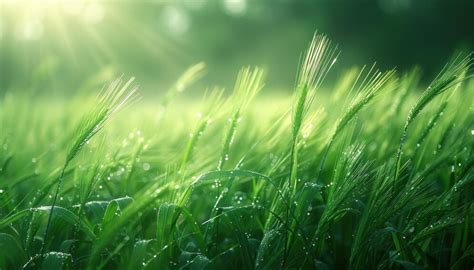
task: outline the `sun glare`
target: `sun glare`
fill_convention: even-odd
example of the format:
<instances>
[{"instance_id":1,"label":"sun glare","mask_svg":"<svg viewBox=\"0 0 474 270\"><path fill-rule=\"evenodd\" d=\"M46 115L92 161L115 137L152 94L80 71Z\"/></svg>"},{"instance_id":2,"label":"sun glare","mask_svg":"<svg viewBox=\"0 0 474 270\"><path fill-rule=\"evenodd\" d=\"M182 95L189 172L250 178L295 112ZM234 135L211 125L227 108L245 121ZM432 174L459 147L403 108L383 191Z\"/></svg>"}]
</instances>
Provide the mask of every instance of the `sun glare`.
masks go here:
<instances>
[{"instance_id":1,"label":"sun glare","mask_svg":"<svg viewBox=\"0 0 474 270\"><path fill-rule=\"evenodd\" d=\"M98 1L70 0L5 0L0 3L7 12L15 16L21 17L28 16L26 17L40 18L46 21L49 17L80 16L84 21L92 23L98 23L104 18L105 10L102 4Z\"/></svg>"},{"instance_id":2,"label":"sun glare","mask_svg":"<svg viewBox=\"0 0 474 270\"><path fill-rule=\"evenodd\" d=\"M43 37L46 31L51 31L51 29L61 29L66 25L66 21L71 19L82 23L94 25L100 23L104 18L106 14L104 6L98 1L70 0L4 0L0 2L0 6L3 13L8 18L8 22L12 27L15 37L21 40L28 41L33 41L38 40Z\"/></svg>"}]
</instances>

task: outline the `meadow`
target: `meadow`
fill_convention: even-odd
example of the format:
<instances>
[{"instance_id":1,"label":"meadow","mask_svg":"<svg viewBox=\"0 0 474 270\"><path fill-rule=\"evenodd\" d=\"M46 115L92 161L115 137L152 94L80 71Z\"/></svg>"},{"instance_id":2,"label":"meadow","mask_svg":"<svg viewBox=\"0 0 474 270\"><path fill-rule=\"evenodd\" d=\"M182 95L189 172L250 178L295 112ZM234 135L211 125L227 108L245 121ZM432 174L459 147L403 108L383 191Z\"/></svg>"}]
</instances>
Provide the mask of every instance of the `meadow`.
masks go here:
<instances>
[{"instance_id":1,"label":"meadow","mask_svg":"<svg viewBox=\"0 0 474 270\"><path fill-rule=\"evenodd\" d=\"M187 89L204 76L206 66L200 62L185 71L161 98L140 98L139 82L124 75L110 82L100 82L104 87L100 91L86 83L75 96L64 100L33 97L26 92L9 89L0 100L0 269L425 269L472 269L474 262L474 81L470 72L472 61L470 54L456 52L429 85L420 82L421 70L415 67L410 71L380 70L374 65L350 69L330 81L325 80L340 56L337 47L324 35L316 34L301 58L293 91L277 95L265 87L266 70L256 67L245 67L237 74L234 89L209 88L201 98L187 98Z\"/></svg>"}]
</instances>

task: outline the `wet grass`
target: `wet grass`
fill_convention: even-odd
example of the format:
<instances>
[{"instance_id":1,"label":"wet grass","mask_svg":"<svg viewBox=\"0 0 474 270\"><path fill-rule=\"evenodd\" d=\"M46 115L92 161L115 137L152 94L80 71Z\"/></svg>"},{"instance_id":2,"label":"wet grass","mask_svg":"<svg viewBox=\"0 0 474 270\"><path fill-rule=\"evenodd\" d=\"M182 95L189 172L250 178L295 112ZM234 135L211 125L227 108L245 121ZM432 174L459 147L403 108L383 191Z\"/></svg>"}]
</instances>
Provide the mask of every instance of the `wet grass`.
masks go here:
<instances>
[{"instance_id":1,"label":"wet grass","mask_svg":"<svg viewBox=\"0 0 474 270\"><path fill-rule=\"evenodd\" d=\"M259 68L243 68L237 77L234 89L229 93L217 88L207 91L203 98L196 101L182 101L183 92L204 74L205 66L201 62L187 70L159 101L137 100L138 94L132 80L115 79L96 99L82 97L60 102L37 100L18 91L8 91L0 102L0 269L77 269L221 269L225 267L235 269L388 269L469 269L473 266L474 130L474 80L470 79L471 55L457 53L427 87L420 85L420 69L400 74L394 70L380 71L374 66L350 70L339 76L339 81L325 85L324 80L340 53L325 36L315 35L302 59L293 95L277 97L265 92L265 72Z\"/></svg>"}]
</instances>

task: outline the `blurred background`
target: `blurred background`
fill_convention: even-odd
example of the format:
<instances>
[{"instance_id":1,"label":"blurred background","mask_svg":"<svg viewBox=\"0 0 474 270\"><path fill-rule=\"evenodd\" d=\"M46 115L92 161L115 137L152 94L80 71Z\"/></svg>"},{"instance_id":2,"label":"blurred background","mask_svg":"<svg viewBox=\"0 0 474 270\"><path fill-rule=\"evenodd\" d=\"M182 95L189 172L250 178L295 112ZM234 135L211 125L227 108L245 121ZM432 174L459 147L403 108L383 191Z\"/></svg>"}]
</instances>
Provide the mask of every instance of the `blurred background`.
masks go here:
<instances>
[{"instance_id":1,"label":"blurred background","mask_svg":"<svg viewBox=\"0 0 474 270\"><path fill-rule=\"evenodd\" d=\"M395 67L402 71L418 65L423 68L425 81L433 77L442 67L452 53L458 49L472 50L474 46L474 0L313 0L106 0L0 0L0 95L13 88L26 89L31 85L38 85L37 92L56 96L67 95L79 89L88 80L106 80L117 74L136 77L143 93L156 93L171 85L188 66L201 61L207 64L207 75L198 87L217 85L231 87L237 72L243 65L260 65L268 69L267 88L277 91L288 91L293 85L301 51L307 46L315 30L326 34L343 50L332 76L338 76L342 70L355 65L372 64L375 60L382 69Z\"/></svg>"}]
</instances>

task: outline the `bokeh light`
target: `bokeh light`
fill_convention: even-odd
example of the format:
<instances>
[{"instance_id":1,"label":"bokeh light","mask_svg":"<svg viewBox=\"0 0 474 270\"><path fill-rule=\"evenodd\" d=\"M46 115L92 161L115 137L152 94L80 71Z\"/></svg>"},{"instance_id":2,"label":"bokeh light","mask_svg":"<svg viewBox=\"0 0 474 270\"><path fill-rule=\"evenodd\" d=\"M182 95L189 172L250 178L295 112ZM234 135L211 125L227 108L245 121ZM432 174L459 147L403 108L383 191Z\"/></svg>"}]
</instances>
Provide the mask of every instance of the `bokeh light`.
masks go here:
<instances>
[{"instance_id":1,"label":"bokeh light","mask_svg":"<svg viewBox=\"0 0 474 270\"><path fill-rule=\"evenodd\" d=\"M98 23L102 21L105 15L105 10L102 4L101 4L97 2L92 2L94 3L88 3L84 8L83 15L85 20L90 23L94 24Z\"/></svg>"},{"instance_id":2,"label":"bokeh light","mask_svg":"<svg viewBox=\"0 0 474 270\"><path fill-rule=\"evenodd\" d=\"M247 9L247 4L246 0L224 0L223 4L224 4L225 11L229 14L235 16L241 16L245 14Z\"/></svg>"},{"instance_id":3,"label":"bokeh light","mask_svg":"<svg viewBox=\"0 0 474 270\"><path fill-rule=\"evenodd\" d=\"M189 28L191 24L189 17L183 9L171 5L165 7L162 12L163 23L165 24L167 28L170 33L176 35L180 35L186 32Z\"/></svg>"}]
</instances>

